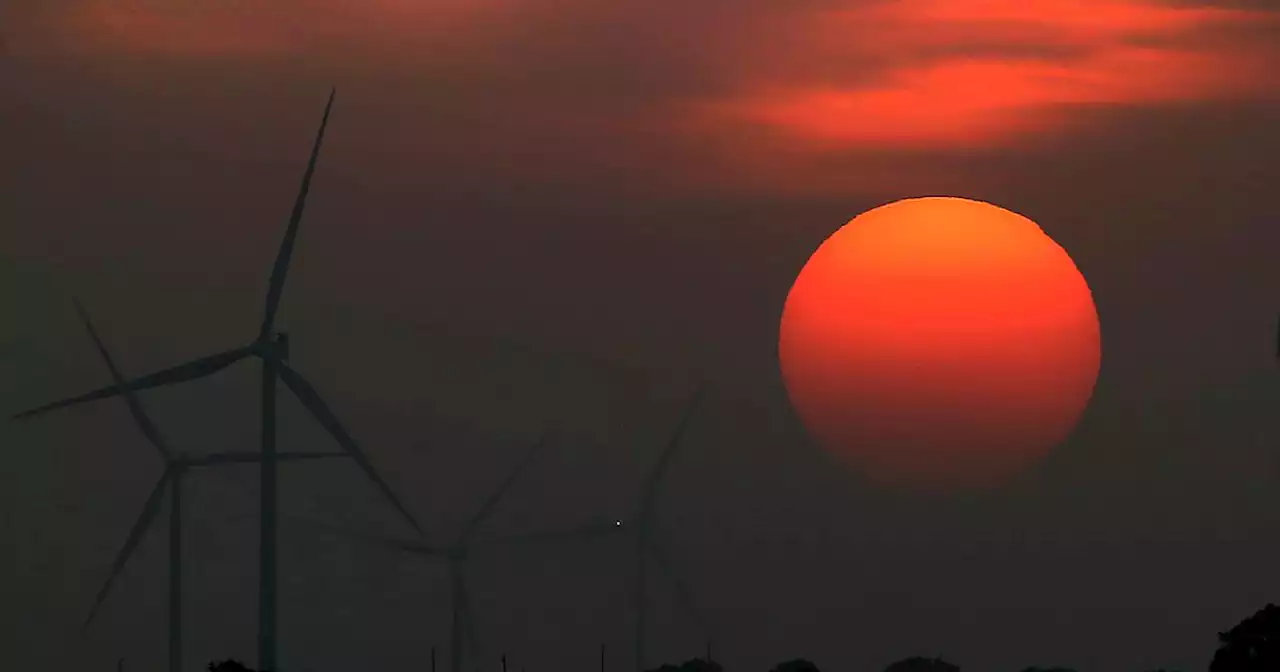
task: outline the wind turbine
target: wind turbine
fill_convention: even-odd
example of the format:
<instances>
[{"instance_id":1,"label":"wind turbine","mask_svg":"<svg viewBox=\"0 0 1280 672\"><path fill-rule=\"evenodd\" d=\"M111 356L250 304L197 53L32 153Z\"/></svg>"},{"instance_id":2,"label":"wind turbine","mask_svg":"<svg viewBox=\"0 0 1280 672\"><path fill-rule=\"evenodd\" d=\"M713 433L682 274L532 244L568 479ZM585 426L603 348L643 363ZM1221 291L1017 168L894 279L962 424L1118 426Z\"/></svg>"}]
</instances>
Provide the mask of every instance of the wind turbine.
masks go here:
<instances>
[{"instance_id":1,"label":"wind turbine","mask_svg":"<svg viewBox=\"0 0 1280 672\"><path fill-rule=\"evenodd\" d=\"M276 576L277 480L276 421L276 381L280 380L338 443L413 528L425 539L425 532L375 469L370 461L311 383L288 364L288 335L274 332L276 316L305 203L336 91L331 90L285 233L270 274L262 322L254 340L248 344L187 362L131 380L51 403L17 414L14 418L27 418L56 409L117 395L129 390L134 391L199 379L214 374L247 357L254 356L261 360L261 410L259 596L258 668L264 670L276 670L277 624Z\"/></svg>"},{"instance_id":2,"label":"wind turbine","mask_svg":"<svg viewBox=\"0 0 1280 672\"><path fill-rule=\"evenodd\" d=\"M425 559L442 560L446 563L450 577L451 592L450 672L461 672L464 645L469 649L473 664L478 662L479 646L469 592L465 578L466 566L472 551L477 545L473 543L474 534L493 512L498 504L537 454L548 443L548 436L544 435L532 445L521 460L467 521L458 536L448 546L434 546L424 542L404 541L333 526L318 522L306 521L311 525L343 536L356 538L401 552L410 553ZM615 532L622 528L622 521L590 524L552 531L511 536L486 541L480 545L489 548L501 545L576 540L601 536Z\"/></svg>"},{"instance_id":3,"label":"wind turbine","mask_svg":"<svg viewBox=\"0 0 1280 672\"><path fill-rule=\"evenodd\" d=\"M701 401L703 390L699 389L693 396L649 475L643 490L632 528L635 535L635 570L634 599L636 604L635 623L635 662L637 672L644 672L646 668L647 621L646 590L648 578L648 560L652 559L672 585L682 606L704 632L708 631L706 623L695 606L690 589L675 570L659 538L660 534L656 522L655 502L659 487L686 430L690 419Z\"/></svg>"},{"instance_id":4,"label":"wind turbine","mask_svg":"<svg viewBox=\"0 0 1280 672\"><path fill-rule=\"evenodd\" d=\"M181 509L183 480L189 468L258 462L262 456L251 452L226 452L202 456L188 456L176 453L171 449L133 392L124 386L125 381L83 306L78 300L73 300L76 310L98 352L109 370L115 384L124 388L124 397L134 422L147 441L157 450L165 464L165 469L150 494L113 563L111 572L98 593L88 615L82 625L82 631L91 624L117 576L121 572L157 514L167 485L170 496L169 550L168 651L170 672L179 672L182 660L182 518ZM343 457L344 453L280 453L279 459L300 459L326 457Z\"/></svg>"}]
</instances>

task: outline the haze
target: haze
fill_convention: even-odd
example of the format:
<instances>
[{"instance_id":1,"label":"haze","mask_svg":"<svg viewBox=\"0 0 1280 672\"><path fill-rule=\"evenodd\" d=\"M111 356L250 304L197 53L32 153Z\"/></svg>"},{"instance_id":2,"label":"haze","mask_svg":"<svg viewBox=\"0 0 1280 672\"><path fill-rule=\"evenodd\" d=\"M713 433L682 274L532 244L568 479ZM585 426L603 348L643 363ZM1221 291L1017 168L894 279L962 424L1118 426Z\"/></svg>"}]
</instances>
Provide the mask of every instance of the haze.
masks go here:
<instances>
[{"instance_id":1,"label":"haze","mask_svg":"<svg viewBox=\"0 0 1280 672\"><path fill-rule=\"evenodd\" d=\"M256 328L265 280L328 87L340 90L280 314L300 363L429 530L453 531L548 423L566 432L493 517L491 535L624 513L691 389L705 376L716 382L662 493L681 564L716 630L717 656L730 670L761 671L788 657L808 656L824 669L871 670L908 655L944 655L973 670L1061 664L1098 672L1206 665L1214 638L1271 597L1280 512L1275 341L1278 110L1280 18L1268 4L1099 0L1088 4L991 2L728 1L226 2L17 1L0 9L0 298L0 403L12 410L107 383L108 375L76 320L69 296L82 298L126 373L139 373L236 342ZM1070 251L1094 292L1107 343L1098 389L1078 431L1037 470L1004 489L943 501L875 489L807 443L786 405L775 362L777 320L790 282L818 243L855 214L894 199L958 193L1025 213ZM160 466L117 403L103 403L0 431L0 531L10 551L0 558L0 646L14 669L102 669L123 655L138 670L163 664L164 538L150 535L84 641L74 633ZM429 644L446 640L448 586L441 570L281 525L281 659L300 669L426 668ZM480 627L532 670L594 666L600 642L623 651L629 642L626 549L607 546L477 561L472 579ZM192 480L187 648L192 661L253 656L256 476L250 469ZM254 377L245 369L188 389L144 395L158 424L193 452L250 448L257 439ZM282 466L282 509L395 534L406 532L349 465ZM703 652L671 596L654 592L654 659L674 662ZM282 402L281 451L331 447L299 410Z\"/></svg>"}]
</instances>

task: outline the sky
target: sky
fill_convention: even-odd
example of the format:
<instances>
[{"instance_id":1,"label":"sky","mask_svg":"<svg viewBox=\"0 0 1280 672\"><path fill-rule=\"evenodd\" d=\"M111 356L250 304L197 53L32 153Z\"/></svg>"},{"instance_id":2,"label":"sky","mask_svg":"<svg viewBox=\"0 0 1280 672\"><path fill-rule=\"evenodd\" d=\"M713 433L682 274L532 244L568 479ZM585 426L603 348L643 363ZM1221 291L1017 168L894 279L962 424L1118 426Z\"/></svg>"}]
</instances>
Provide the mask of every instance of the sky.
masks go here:
<instances>
[{"instance_id":1,"label":"sky","mask_svg":"<svg viewBox=\"0 0 1280 672\"><path fill-rule=\"evenodd\" d=\"M82 299L125 372L139 373L245 342L256 330L267 277L329 87L338 93L281 310L296 367L316 384L434 537L448 538L543 430L555 437L485 529L496 536L628 515L644 476L694 388L706 379L709 391L659 497L670 546L710 625L716 657L732 670L759 670L801 656L825 669L876 670L907 655L942 655L973 671L1062 664L1096 672L1207 666L1219 633L1276 598L1280 493L1275 269L1280 93L1280 13L1260 2L929 0L658 1L488 0L208 2L21 0L0 7L0 302L0 406L16 410L106 383L108 375L76 319L70 297ZM778 319L790 282L819 243L857 213L899 198L943 194L987 200L1031 217L1070 253L1092 288L1102 326L1103 364L1093 401L1074 434L1034 471L991 491L932 498L876 488L810 443L788 406L775 359ZM161 467L118 403L105 402L0 428L0 533L10 540L0 562L0 648L18 669L155 668L164 662L165 529L149 534L89 631L78 627ZM281 660L288 670L423 668L448 636L444 568L290 525L301 516L407 537L408 531L349 462L286 465L281 482ZM470 575L485 647L530 670L594 666L603 642L613 670L629 666L630 552L620 540L476 556ZM235 467L193 475L187 496L187 666L226 656L255 657L256 473ZM171 442L195 453L256 446L255 368L245 364L205 382L143 395ZM654 663L701 655L706 639L659 583L651 596ZM282 402L281 449L328 449L327 439L291 400Z\"/></svg>"}]
</instances>

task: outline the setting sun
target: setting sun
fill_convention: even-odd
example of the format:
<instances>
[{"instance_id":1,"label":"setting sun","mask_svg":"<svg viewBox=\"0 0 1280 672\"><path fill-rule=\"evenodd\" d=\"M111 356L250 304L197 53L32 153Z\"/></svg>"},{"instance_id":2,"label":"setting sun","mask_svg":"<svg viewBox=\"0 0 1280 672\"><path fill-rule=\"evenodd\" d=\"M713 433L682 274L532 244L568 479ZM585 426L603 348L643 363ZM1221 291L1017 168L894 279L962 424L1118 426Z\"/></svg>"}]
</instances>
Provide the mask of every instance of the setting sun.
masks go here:
<instances>
[{"instance_id":1,"label":"setting sun","mask_svg":"<svg viewBox=\"0 0 1280 672\"><path fill-rule=\"evenodd\" d=\"M932 197L898 201L861 214L826 240L810 258L787 296L780 327L779 358L788 393L802 421L823 446L879 482L933 489L979 486L999 482L1025 469L1056 446L1073 428L1090 399L1100 364L1100 329L1090 289L1068 254L1028 218L992 205L965 199Z\"/></svg>"}]
</instances>

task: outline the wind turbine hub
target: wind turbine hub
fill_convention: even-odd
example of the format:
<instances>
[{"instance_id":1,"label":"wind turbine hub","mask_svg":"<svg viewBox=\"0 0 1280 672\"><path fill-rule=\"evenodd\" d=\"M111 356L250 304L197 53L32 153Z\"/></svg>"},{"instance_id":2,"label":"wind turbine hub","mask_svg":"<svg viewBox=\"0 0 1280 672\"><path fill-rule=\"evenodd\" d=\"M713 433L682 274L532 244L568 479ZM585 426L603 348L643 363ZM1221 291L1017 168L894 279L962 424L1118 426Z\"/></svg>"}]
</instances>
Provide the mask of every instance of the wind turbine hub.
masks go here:
<instances>
[{"instance_id":1,"label":"wind turbine hub","mask_svg":"<svg viewBox=\"0 0 1280 672\"><path fill-rule=\"evenodd\" d=\"M276 333L275 343L276 347L276 354L279 359L283 361L289 359L289 337L287 333L283 332Z\"/></svg>"},{"instance_id":2,"label":"wind turbine hub","mask_svg":"<svg viewBox=\"0 0 1280 672\"><path fill-rule=\"evenodd\" d=\"M272 338L257 341L251 346L255 355L261 358L281 362L287 361L289 353L289 339L287 334L282 332L275 334Z\"/></svg>"}]
</instances>

